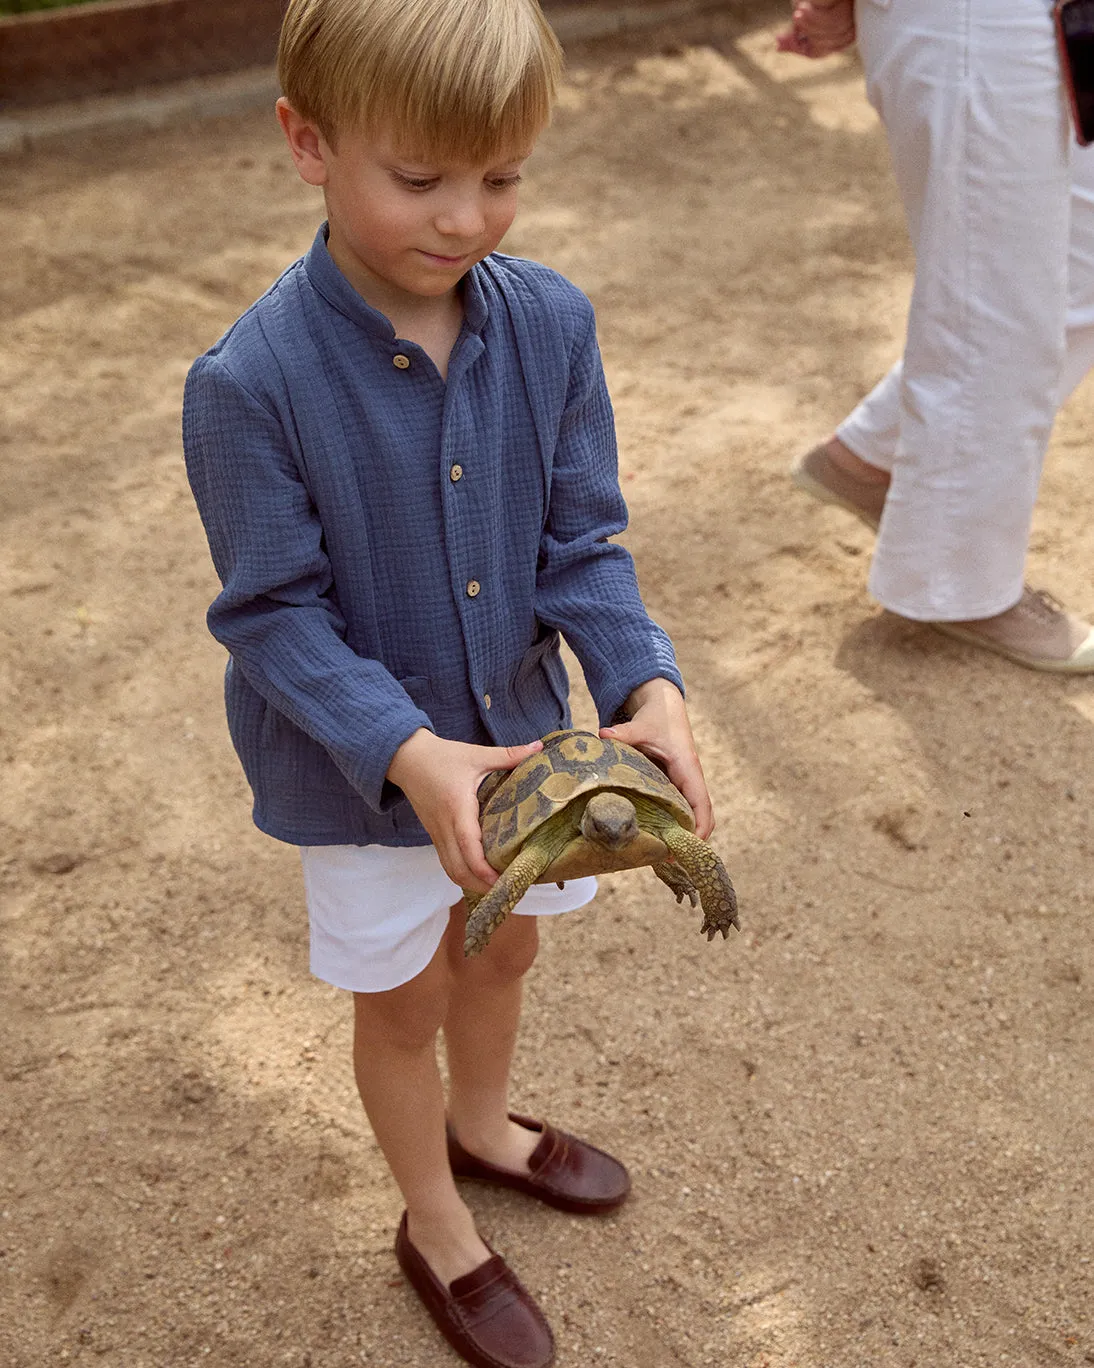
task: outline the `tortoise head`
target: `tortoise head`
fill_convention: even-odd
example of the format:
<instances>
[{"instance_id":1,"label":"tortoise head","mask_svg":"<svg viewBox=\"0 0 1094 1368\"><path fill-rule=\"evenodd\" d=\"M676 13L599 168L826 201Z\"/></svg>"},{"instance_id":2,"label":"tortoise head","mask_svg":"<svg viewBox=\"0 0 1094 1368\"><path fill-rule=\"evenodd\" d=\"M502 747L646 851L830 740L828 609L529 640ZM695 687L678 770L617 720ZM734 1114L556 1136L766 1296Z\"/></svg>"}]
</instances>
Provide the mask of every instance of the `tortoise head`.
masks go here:
<instances>
[{"instance_id":1,"label":"tortoise head","mask_svg":"<svg viewBox=\"0 0 1094 1368\"><path fill-rule=\"evenodd\" d=\"M616 851L624 849L634 841L640 832L633 803L621 794L608 791L593 794L586 804L581 821L581 831L585 839L607 850Z\"/></svg>"}]
</instances>

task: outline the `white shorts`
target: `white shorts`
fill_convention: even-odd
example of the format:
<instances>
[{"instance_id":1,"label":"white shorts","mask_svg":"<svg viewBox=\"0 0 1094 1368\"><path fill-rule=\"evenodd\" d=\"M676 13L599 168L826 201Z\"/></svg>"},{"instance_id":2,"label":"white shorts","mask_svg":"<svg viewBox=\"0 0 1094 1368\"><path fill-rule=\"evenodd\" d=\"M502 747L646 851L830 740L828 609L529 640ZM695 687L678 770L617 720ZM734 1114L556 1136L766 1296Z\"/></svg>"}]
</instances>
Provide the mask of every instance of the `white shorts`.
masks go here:
<instances>
[{"instance_id":1,"label":"white shorts","mask_svg":"<svg viewBox=\"0 0 1094 1368\"><path fill-rule=\"evenodd\" d=\"M313 975L337 987L364 993L387 991L411 980L429 964L447 928L450 908L462 898L461 889L448 878L432 845L409 847L339 845L300 847L310 928L310 965ZM598 887L594 876L568 880L562 890L555 883L531 886L514 909L521 915L549 915L575 910L591 901Z\"/></svg>"}]
</instances>

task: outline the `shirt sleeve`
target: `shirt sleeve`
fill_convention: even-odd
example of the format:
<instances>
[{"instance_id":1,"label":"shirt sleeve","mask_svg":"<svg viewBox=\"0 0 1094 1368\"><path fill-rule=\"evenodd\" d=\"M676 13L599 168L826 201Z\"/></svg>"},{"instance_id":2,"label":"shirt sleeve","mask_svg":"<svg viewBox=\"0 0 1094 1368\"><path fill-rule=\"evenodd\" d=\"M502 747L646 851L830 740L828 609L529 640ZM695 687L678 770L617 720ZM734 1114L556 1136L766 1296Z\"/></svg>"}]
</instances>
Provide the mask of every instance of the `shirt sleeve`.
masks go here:
<instances>
[{"instance_id":1,"label":"shirt sleeve","mask_svg":"<svg viewBox=\"0 0 1094 1368\"><path fill-rule=\"evenodd\" d=\"M347 644L319 519L291 451L283 422L241 384L215 356L200 357L187 378L183 409L183 434L187 472L223 588L208 611L208 626L249 682L266 701L324 747L351 784L376 811L386 810L402 795L385 777L397 747L421 727L432 729L432 723L380 661L361 657Z\"/></svg>"},{"instance_id":2,"label":"shirt sleeve","mask_svg":"<svg viewBox=\"0 0 1094 1368\"><path fill-rule=\"evenodd\" d=\"M536 614L539 620L562 633L580 662L602 725L609 724L634 688L652 678L663 677L684 689L669 636L650 619L641 598L631 553L610 539L626 529L627 511L619 485L614 422L590 308L586 330L574 349L568 394L553 459L548 510L541 541L537 577Z\"/></svg>"}]
</instances>

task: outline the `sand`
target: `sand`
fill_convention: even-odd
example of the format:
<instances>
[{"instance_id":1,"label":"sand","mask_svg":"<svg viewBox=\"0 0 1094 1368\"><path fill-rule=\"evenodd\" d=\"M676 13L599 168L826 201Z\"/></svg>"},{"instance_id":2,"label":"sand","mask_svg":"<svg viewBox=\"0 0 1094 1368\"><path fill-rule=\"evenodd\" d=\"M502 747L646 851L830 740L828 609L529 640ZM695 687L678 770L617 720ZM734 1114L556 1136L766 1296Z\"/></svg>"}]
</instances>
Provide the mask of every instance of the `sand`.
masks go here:
<instances>
[{"instance_id":1,"label":"sand","mask_svg":"<svg viewBox=\"0 0 1094 1368\"><path fill-rule=\"evenodd\" d=\"M778 6L745 4L666 30L574 48L561 113L529 169L522 213L507 245L570 274L597 304L632 522L628 535L651 612L675 638L719 822L715 838L740 890L743 934L711 946L648 873L610 876L595 904L548 927L529 989L513 1102L616 1152L633 1168L634 1199L613 1219L584 1222L481 1187L469 1194L484 1234L509 1257L554 1322L561 1368L952 1368L1094 1363L1091 1184L1094 957L1089 930L1094 684L1035 676L880 612L864 592L871 533L790 489L785 471L793 455L826 433L898 354L912 267L882 140L853 57L812 65L772 52ZM0 538L3 1100L0 1109L0 1364L435 1368L455 1362L401 1280L390 1247L400 1207L353 1091L348 997L310 978L297 856L256 832L220 707L223 656L202 623L217 586L182 467L177 411L188 365L311 240L321 205L292 171L271 113L91 139L5 162L0 192L3 524ZM1031 554L1031 575L1078 609L1092 610L1091 391L1071 402L1054 434Z\"/></svg>"}]
</instances>

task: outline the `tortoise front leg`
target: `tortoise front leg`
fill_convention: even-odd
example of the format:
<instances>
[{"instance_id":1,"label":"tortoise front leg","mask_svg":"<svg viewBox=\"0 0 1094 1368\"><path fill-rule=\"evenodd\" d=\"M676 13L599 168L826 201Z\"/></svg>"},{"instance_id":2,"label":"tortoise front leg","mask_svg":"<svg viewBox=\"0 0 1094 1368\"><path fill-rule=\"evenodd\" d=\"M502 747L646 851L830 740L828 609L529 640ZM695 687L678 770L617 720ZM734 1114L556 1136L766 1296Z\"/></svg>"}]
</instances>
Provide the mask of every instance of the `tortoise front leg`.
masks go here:
<instances>
[{"instance_id":1,"label":"tortoise front leg","mask_svg":"<svg viewBox=\"0 0 1094 1368\"><path fill-rule=\"evenodd\" d=\"M711 846L693 833L673 822L667 824L659 833L674 858L690 878L699 894L704 915L701 931L706 933L709 942L718 931L726 938L730 925L739 929L736 895L727 872L721 860Z\"/></svg>"},{"instance_id":2,"label":"tortoise front leg","mask_svg":"<svg viewBox=\"0 0 1094 1368\"><path fill-rule=\"evenodd\" d=\"M674 861L666 860L652 866L654 874L671 889L678 903L682 903L684 896L688 898L693 909L699 902L699 895L691 879L679 864Z\"/></svg>"},{"instance_id":3,"label":"tortoise front leg","mask_svg":"<svg viewBox=\"0 0 1094 1368\"><path fill-rule=\"evenodd\" d=\"M465 957L478 954L485 948L491 937L527 890L544 870L552 857L551 853L535 845L527 845L513 860L487 894L481 895L465 892L464 897L468 912L464 944Z\"/></svg>"}]
</instances>

